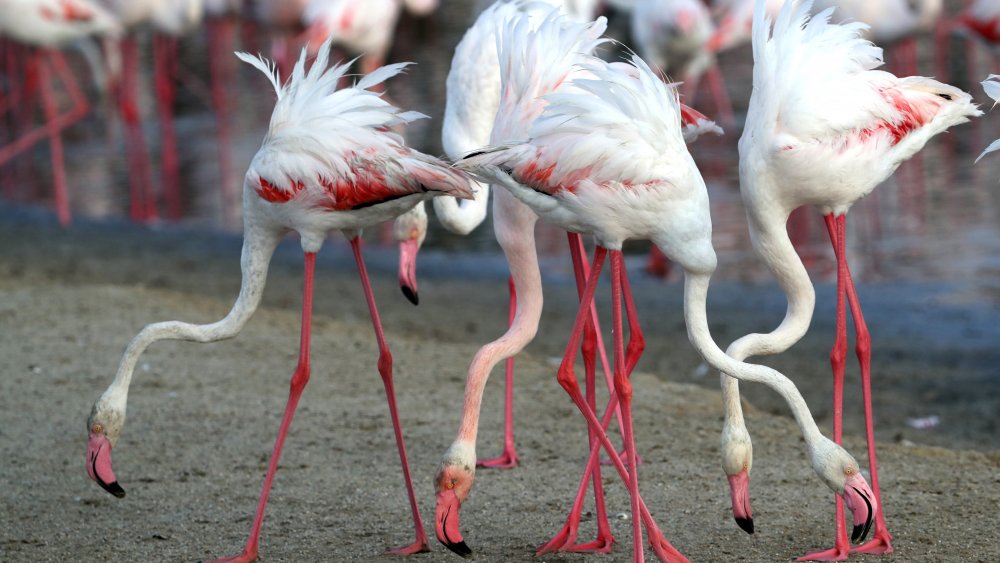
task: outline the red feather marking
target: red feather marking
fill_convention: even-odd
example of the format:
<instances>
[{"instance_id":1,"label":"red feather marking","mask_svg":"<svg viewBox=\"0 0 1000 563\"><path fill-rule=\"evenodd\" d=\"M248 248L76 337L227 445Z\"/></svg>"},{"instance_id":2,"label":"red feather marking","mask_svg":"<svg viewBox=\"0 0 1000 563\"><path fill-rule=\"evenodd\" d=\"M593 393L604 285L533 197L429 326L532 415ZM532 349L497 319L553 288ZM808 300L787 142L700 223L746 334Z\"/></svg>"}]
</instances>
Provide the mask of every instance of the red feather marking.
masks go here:
<instances>
[{"instance_id":1,"label":"red feather marking","mask_svg":"<svg viewBox=\"0 0 1000 563\"><path fill-rule=\"evenodd\" d=\"M856 139L863 144L883 132L887 132L891 139L890 146L894 146L914 130L924 125L927 119L919 108L910 103L897 89L885 89L880 92L886 100L899 112L899 120L894 122L884 121L879 121L876 125L859 130L855 135Z\"/></svg>"},{"instance_id":2,"label":"red feather marking","mask_svg":"<svg viewBox=\"0 0 1000 563\"><path fill-rule=\"evenodd\" d=\"M681 103L680 108L681 122L683 126L696 126L701 121L708 121L707 116L685 104Z\"/></svg>"},{"instance_id":3,"label":"red feather marking","mask_svg":"<svg viewBox=\"0 0 1000 563\"><path fill-rule=\"evenodd\" d=\"M970 29L980 35L985 40L996 43L1000 43L1000 18L995 18L986 21L974 19L970 14L964 14L960 17L962 23Z\"/></svg>"},{"instance_id":4,"label":"red feather marking","mask_svg":"<svg viewBox=\"0 0 1000 563\"><path fill-rule=\"evenodd\" d=\"M339 211L343 211L365 207L390 200L405 194L389 188L383 172L376 165L354 167L355 178L351 180L341 178L335 181L320 177L319 181L326 191L327 199L320 204L323 208Z\"/></svg>"},{"instance_id":5,"label":"red feather marking","mask_svg":"<svg viewBox=\"0 0 1000 563\"><path fill-rule=\"evenodd\" d=\"M564 188L560 185L552 186L549 183L552 174L556 166L555 162L547 167L541 167L537 160L532 160L524 166L519 169L515 169L514 174L517 180L521 183L549 194L553 194Z\"/></svg>"},{"instance_id":6,"label":"red feather marking","mask_svg":"<svg viewBox=\"0 0 1000 563\"><path fill-rule=\"evenodd\" d=\"M263 178L260 178L258 187L255 190L258 196L267 201L273 203L284 203L288 201L304 188L304 184L299 181L293 182L290 189L283 189L269 182Z\"/></svg>"}]
</instances>

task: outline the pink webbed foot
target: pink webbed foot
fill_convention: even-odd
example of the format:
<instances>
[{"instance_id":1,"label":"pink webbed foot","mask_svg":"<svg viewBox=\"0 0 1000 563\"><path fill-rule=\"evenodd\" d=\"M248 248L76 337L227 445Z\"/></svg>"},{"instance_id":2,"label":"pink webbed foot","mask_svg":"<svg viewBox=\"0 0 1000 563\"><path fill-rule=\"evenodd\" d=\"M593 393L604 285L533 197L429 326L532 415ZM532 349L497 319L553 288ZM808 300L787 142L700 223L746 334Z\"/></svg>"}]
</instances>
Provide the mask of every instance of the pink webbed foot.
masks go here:
<instances>
[{"instance_id":1,"label":"pink webbed foot","mask_svg":"<svg viewBox=\"0 0 1000 563\"><path fill-rule=\"evenodd\" d=\"M853 553L860 553L876 555L888 554L894 552L891 543L892 536L883 528L877 529L872 540L849 550Z\"/></svg>"},{"instance_id":2,"label":"pink webbed foot","mask_svg":"<svg viewBox=\"0 0 1000 563\"><path fill-rule=\"evenodd\" d=\"M386 551L387 554L405 556L420 553L430 552L431 551L428 545L426 538L418 538L415 542L407 546L389 550Z\"/></svg>"},{"instance_id":3,"label":"pink webbed foot","mask_svg":"<svg viewBox=\"0 0 1000 563\"><path fill-rule=\"evenodd\" d=\"M848 548L835 547L828 550L813 552L807 554L796 559L796 561L842 561L847 559L850 551Z\"/></svg>"},{"instance_id":4,"label":"pink webbed foot","mask_svg":"<svg viewBox=\"0 0 1000 563\"><path fill-rule=\"evenodd\" d=\"M537 549L536 556L540 556L547 553L558 552L591 553L609 553L614 546L614 537L608 532L599 529L597 539L586 543L576 543L578 532L578 523L567 522L559 532L550 540Z\"/></svg>"},{"instance_id":5,"label":"pink webbed foot","mask_svg":"<svg viewBox=\"0 0 1000 563\"><path fill-rule=\"evenodd\" d=\"M650 546L660 561L664 563L691 563L688 559L673 547L667 539L658 530L654 532L647 530L650 536Z\"/></svg>"},{"instance_id":6,"label":"pink webbed foot","mask_svg":"<svg viewBox=\"0 0 1000 563\"><path fill-rule=\"evenodd\" d=\"M251 552L246 551L234 556L226 557L204 562L205 563L249 563L259 560L258 552L255 549Z\"/></svg>"},{"instance_id":7,"label":"pink webbed foot","mask_svg":"<svg viewBox=\"0 0 1000 563\"><path fill-rule=\"evenodd\" d=\"M477 467L501 469L510 469L519 466L519 459L515 450L505 450L499 457L490 459L480 460L476 462Z\"/></svg>"}]
</instances>

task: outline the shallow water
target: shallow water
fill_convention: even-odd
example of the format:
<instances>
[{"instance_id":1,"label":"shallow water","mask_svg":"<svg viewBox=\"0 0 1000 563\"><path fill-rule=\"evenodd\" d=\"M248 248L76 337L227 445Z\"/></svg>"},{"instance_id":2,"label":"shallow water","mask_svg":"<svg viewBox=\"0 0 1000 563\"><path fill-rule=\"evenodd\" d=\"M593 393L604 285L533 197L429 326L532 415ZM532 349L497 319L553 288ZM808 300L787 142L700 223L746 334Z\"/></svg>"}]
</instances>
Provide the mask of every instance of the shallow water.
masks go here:
<instances>
[{"instance_id":1,"label":"shallow water","mask_svg":"<svg viewBox=\"0 0 1000 563\"><path fill-rule=\"evenodd\" d=\"M848 240L852 270L861 281L949 281L969 286L970 297L995 304L1000 296L1000 197L996 188L1000 172L1000 157L988 157L974 167L973 159L990 140L1000 135L1000 118L988 114L974 124L961 126L929 143L919 161L907 163L870 197L855 206L850 215ZM204 34L200 31L182 41L182 80L178 90L175 124L179 141L184 210L176 224L239 231L239 209L223 209L219 183L219 168L214 114L210 104ZM413 124L406 133L411 144L427 152L441 154L440 133L445 78L454 46L471 18L471 2L443 2L442 8L429 19L402 18L390 61L411 60L419 64L389 84L389 95L402 108L420 110L432 118ZM92 87L87 90L94 107L87 117L63 133L73 214L94 218L127 217L129 196L121 126L108 101ZM736 144L740 128L730 127L725 137L701 140L691 149L709 184L721 278L743 281L763 281L769 278L750 251L744 213L738 191ZM239 190L242 174L264 135L273 97L268 82L256 71L240 63L226 93L234 109L232 135L233 172L228 189ZM44 204L51 196L47 149L44 145L2 169L3 194L7 204ZM811 209L794 215L788 227L814 278L830 280L833 273L832 255L821 216ZM980 48L974 61L964 51L962 39L952 39L952 83L971 91L986 109L989 101L966 76L986 77L992 59ZM720 62L739 120L749 98L750 52L745 48L722 55ZM426 247L462 251L496 251L491 226L485 224L467 239L451 235L433 223ZM156 120L148 63L143 68L145 135L154 161L154 189L161 190L157 174L159 131ZM539 250L557 264L566 264L562 232L539 226ZM270 44L263 31L248 29L243 43L233 49L258 50ZM920 38L921 73L931 74L934 45L931 37ZM711 116L717 112L705 89L692 104ZM626 42L626 26L612 16L612 26ZM71 62L83 64L79 52L69 53ZM2 134L8 136L13 119L7 118ZM631 249L640 253L646 248L637 242Z\"/></svg>"}]
</instances>

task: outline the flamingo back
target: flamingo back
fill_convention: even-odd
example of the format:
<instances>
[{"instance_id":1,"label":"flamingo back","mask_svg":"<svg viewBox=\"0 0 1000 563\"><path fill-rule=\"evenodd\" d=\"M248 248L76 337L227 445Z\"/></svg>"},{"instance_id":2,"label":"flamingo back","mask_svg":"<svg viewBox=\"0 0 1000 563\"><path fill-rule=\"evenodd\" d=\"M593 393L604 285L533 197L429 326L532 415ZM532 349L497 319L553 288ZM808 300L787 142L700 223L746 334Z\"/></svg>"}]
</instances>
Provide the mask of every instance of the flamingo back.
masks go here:
<instances>
[{"instance_id":1,"label":"flamingo back","mask_svg":"<svg viewBox=\"0 0 1000 563\"><path fill-rule=\"evenodd\" d=\"M463 198L471 197L467 178L440 160L409 149L391 128L425 117L421 113L401 111L370 89L401 72L410 63L400 63L382 67L363 77L353 86L337 89L338 83L354 61L328 66L331 38L324 44L310 70L305 69L305 49L298 60L288 81L282 86L276 68L262 59L239 52L239 58L262 71L270 80L277 96L268 132L247 173L246 184L261 200L277 204L295 202L297 206L322 212L360 209L411 193L440 191Z\"/></svg>"},{"instance_id":2,"label":"flamingo back","mask_svg":"<svg viewBox=\"0 0 1000 563\"><path fill-rule=\"evenodd\" d=\"M47 46L56 46L91 35L106 35L115 37L121 35L121 26L118 20L106 9L98 3L90 0L2 0L0 4L0 37L6 36L28 45Z\"/></svg>"}]
</instances>

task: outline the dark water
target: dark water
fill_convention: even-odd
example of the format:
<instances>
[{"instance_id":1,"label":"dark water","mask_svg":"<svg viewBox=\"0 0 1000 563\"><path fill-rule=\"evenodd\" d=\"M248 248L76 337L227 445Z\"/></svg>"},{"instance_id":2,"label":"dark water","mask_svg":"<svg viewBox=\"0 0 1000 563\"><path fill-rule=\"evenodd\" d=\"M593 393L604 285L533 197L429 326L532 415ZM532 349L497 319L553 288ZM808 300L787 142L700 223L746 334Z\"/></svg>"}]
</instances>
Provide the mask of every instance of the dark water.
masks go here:
<instances>
[{"instance_id":1,"label":"dark water","mask_svg":"<svg viewBox=\"0 0 1000 563\"><path fill-rule=\"evenodd\" d=\"M1000 298L1000 199L997 188L1000 173L1000 157L987 158L973 167L974 156L1000 133L1000 117L987 114L975 124L961 126L931 142L918 161L908 163L872 195L854 207L848 221L850 258L857 277L863 281L944 281L966 283L975 297L995 304ZM175 124L180 145L181 183L184 194L182 225L239 231L239 209L223 210L214 114L210 104L205 34L201 30L181 41L183 79L178 87ZM418 110L432 117L409 126L408 141L425 152L441 154L440 131L445 95L444 84L454 46L472 18L472 2L445 2L432 17L418 20L404 15L389 60L410 60L419 64L389 84L389 94L400 107ZM128 216L129 197L121 127L108 101L89 83L81 55L73 50L69 54L94 106L88 117L63 132L73 214L95 218ZM701 140L691 149L706 178L712 199L716 246L720 255L720 278L738 280L767 280L767 274L751 255L738 188L736 143L740 132L738 127L729 127L725 138ZM228 189L239 191L242 174L264 135L273 97L268 82L257 71L238 62L234 81L227 85L227 96L234 109L231 132L233 163ZM45 204L52 194L47 148L43 145L1 169L6 205ZM831 251L821 217L811 209L795 214L789 228L813 276L821 280L832 277ZM963 39L951 39L950 81L972 92L985 108L990 107L977 82L995 68L983 48L971 59ZM738 119L744 113L750 90L750 52L747 48L724 54L720 61ZM488 223L467 239L448 234L432 223L427 248L485 251L497 249ZM154 166L154 186L158 191L159 131L155 117L147 37L142 37L145 54L142 107ZM270 42L264 30L247 28L233 49L266 50ZM563 234L540 226L541 253L563 257ZM921 74L934 74L931 58L937 47L929 36L919 39ZM710 97L704 90L692 103L710 116L717 113ZM612 14L612 28L627 42L627 26ZM8 135L14 120L8 116L1 134ZM640 253L645 248L638 244L631 248Z\"/></svg>"}]
</instances>

